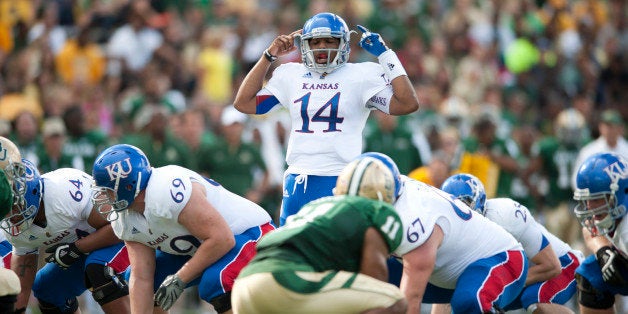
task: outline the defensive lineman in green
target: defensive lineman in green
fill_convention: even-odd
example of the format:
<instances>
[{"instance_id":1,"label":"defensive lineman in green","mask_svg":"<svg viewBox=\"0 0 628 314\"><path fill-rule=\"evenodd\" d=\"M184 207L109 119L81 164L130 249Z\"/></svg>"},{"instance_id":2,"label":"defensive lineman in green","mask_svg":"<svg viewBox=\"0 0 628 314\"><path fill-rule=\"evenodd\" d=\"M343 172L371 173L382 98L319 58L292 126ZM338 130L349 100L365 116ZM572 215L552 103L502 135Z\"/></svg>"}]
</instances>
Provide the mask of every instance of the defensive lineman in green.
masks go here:
<instances>
[{"instance_id":1,"label":"defensive lineman in green","mask_svg":"<svg viewBox=\"0 0 628 314\"><path fill-rule=\"evenodd\" d=\"M364 158L349 163L339 177L333 196L318 199L304 206L297 214L290 217L285 225L263 237L258 244L256 257L243 269L235 283L232 293L232 302L234 313L371 313L405 313L406 305L405 299L397 287L387 283L388 272L386 260L390 252L400 244L402 235L400 219L390 204L395 200L393 175L382 162L373 158Z\"/></svg>"}]
</instances>

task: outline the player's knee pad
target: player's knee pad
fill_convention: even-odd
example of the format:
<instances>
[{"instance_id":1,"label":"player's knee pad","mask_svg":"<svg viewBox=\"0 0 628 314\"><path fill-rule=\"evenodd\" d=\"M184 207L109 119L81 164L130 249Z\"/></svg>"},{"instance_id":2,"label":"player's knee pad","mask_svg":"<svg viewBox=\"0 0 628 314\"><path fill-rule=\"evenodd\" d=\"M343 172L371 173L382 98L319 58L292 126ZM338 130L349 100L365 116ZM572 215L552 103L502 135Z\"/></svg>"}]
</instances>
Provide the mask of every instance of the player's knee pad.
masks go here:
<instances>
[{"instance_id":1,"label":"player's knee pad","mask_svg":"<svg viewBox=\"0 0 628 314\"><path fill-rule=\"evenodd\" d=\"M214 308L217 313L223 313L231 309L232 308L231 303L231 293L230 291L223 294L214 298L209 302Z\"/></svg>"},{"instance_id":2,"label":"player's knee pad","mask_svg":"<svg viewBox=\"0 0 628 314\"><path fill-rule=\"evenodd\" d=\"M100 264L95 264L93 263L86 266L85 273L86 286L91 291L94 298L101 306L129 294L128 287L122 275L117 274L113 268Z\"/></svg>"},{"instance_id":3,"label":"player's knee pad","mask_svg":"<svg viewBox=\"0 0 628 314\"><path fill-rule=\"evenodd\" d=\"M53 304L40 300L38 300L40 310L42 314L72 314L78 310L78 299L74 298L66 302L63 310Z\"/></svg>"},{"instance_id":4,"label":"player's knee pad","mask_svg":"<svg viewBox=\"0 0 628 314\"><path fill-rule=\"evenodd\" d=\"M615 299L613 294L595 289L587 279L576 272L575 277L577 283L578 293L578 302L582 305L589 308L598 309L606 309L610 308L614 305Z\"/></svg>"}]
</instances>

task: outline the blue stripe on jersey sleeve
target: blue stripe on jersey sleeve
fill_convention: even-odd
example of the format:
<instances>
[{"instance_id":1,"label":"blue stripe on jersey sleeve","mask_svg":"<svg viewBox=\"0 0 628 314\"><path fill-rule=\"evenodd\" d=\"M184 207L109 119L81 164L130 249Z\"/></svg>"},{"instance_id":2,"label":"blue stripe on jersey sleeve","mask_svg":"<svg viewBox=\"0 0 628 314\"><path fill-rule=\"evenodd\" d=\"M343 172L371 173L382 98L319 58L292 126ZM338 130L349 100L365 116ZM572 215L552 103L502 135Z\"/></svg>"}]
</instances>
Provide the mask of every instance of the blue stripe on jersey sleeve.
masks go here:
<instances>
[{"instance_id":1,"label":"blue stripe on jersey sleeve","mask_svg":"<svg viewBox=\"0 0 628 314\"><path fill-rule=\"evenodd\" d=\"M260 95L256 96L256 114L263 114L268 112L275 106L279 104L279 101L275 96L271 95Z\"/></svg>"},{"instance_id":2,"label":"blue stripe on jersey sleeve","mask_svg":"<svg viewBox=\"0 0 628 314\"><path fill-rule=\"evenodd\" d=\"M538 251L542 250L549 245L549 242L547 238L543 235L542 237L542 241L540 250Z\"/></svg>"}]
</instances>

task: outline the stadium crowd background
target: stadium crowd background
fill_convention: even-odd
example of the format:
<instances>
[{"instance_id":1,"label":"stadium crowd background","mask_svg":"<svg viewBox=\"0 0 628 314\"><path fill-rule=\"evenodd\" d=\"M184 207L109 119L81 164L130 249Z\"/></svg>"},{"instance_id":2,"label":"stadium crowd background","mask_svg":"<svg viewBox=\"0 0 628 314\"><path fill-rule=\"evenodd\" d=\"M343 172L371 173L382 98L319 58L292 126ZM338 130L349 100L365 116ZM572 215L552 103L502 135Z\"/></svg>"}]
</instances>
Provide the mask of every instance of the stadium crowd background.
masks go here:
<instances>
[{"instance_id":1,"label":"stadium crowd background","mask_svg":"<svg viewBox=\"0 0 628 314\"><path fill-rule=\"evenodd\" d=\"M315 13L327 11L341 15L353 30L359 23L382 35L389 47L396 51L414 85L421 104L419 111L409 116L397 117L373 113L365 133L365 150L380 151L394 158L403 173L414 172L437 186L461 165L455 151L468 138L479 137L478 131L488 130L505 143L506 154L516 163L500 164L500 171L478 170L491 196L509 196L525 204L542 221L548 182L557 179L526 171L539 139L553 135L559 112L574 107L584 118L578 146L598 137L599 112L613 108L612 120L623 125L628 117L627 2L620 0L415 0L297 0L217 0L0 0L0 135L9 137L20 149L24 157L36 163L43 173L62 167L74 167L90 173L93 160L104 147L116 143L129 143L142 148L155 167L174 163L208 174L232 191L256 201L275 216L278 210L284 166L283 154L290 122L282 111L252 118L229 107L241 80L278 34L289 34ZM351 62L374 61L358 44L358 36L353 34ZM298 51L281 58L280 62L301 62Z\"/></svg>"}]
</instances>

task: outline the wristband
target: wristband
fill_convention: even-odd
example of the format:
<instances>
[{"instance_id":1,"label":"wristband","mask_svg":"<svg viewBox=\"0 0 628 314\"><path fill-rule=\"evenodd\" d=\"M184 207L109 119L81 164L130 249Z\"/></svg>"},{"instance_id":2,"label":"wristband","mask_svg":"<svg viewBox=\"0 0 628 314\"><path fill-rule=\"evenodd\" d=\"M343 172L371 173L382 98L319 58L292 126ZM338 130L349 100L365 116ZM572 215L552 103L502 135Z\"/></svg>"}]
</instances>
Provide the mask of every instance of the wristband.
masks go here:
<instances>
[{"instance_id":1,"label":"wristband","mask_svg":"<svg viewBox=\"0 0 628 314\"><path fill-rule=\"evenodd\" d=\"M278 59L278 57L271 54L270 53L267 48L265 51L264 49L263 55L266 59L267 60L272 63Z\"/></svg>"},{"instance_id":2,"label":"wristband","mask_svg":"<svg viewBox=\"0 0 628 314\"><path fill-rule=\"evenodd\" d=\"M385 73L388 77L390 81L391 81L400 76L408 76L403 66L397 56L395 52L390 49L381 54L378 58L379 63L383 68Z\"/></svg>"}]
</instances>

